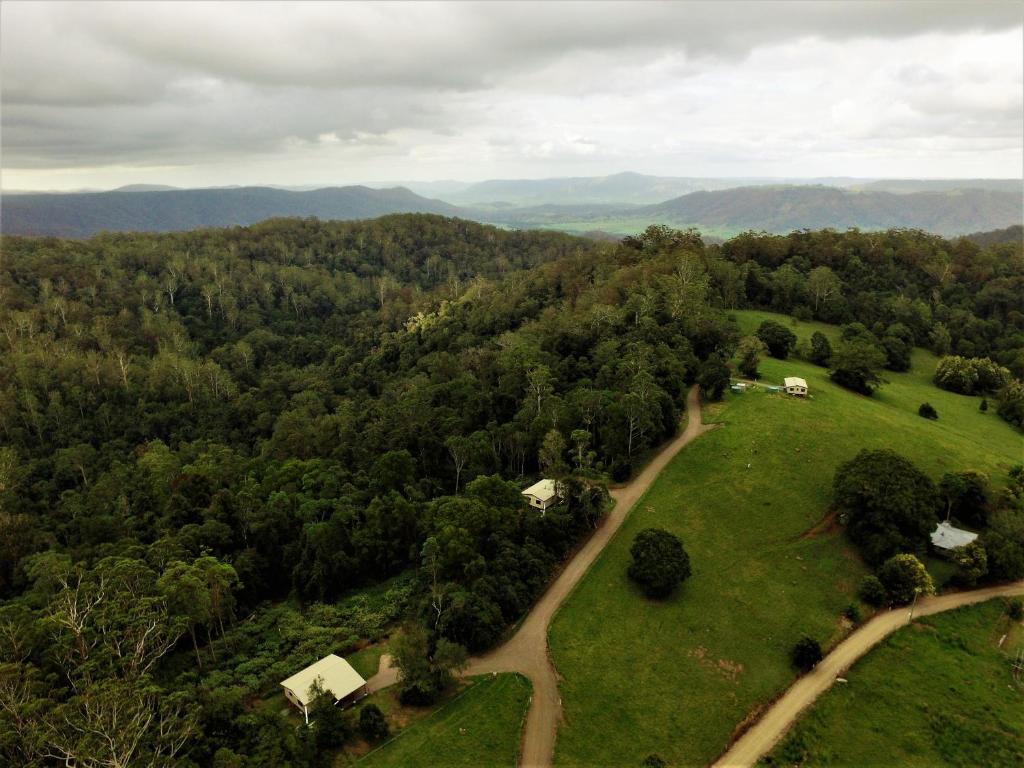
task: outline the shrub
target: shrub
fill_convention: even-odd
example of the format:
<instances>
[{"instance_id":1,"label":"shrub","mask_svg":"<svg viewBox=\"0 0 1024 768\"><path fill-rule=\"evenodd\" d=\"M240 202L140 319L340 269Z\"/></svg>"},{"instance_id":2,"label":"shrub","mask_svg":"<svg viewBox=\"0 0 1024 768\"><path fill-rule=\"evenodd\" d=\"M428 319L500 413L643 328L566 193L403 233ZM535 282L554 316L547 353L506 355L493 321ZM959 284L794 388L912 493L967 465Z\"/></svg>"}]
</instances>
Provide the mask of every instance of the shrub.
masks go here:
<instances>
[{"instance_id":1,"label":"shrub","mask_svg":"<svg viewBox=\"0 0 1024 768\"><path fill-rule=\"evenodd\" d=\"M989 408L988 399L983 397L979 406L979 411L983 413L987 412Z\"/></svg>"},{"instance_id":2,"label":"shrub","mask_svg":"<svg viewBox=\"0 0 1024 768\"><path fill-rule=\"evenodd\" d=\"M690 576L691 570L688 556L683 547L682 543L677 537L665 530L648 528L638 533L631 547L632 562L628 570L628 575L641 586L647 596L654 598L666 598L684 580Z\"/></svg>"},{"instance_id":3,"label":"shrub","mask_svg":"<svg viewBox=\"0 0 1024 768\"><path fill-rule=\"evenodd\" d=\"M390 735L390 730L386 719L383 713L377 705L370 703L362 708L359 718L359 729L361 734L367 741L372 742L382 741Z\"/></svg>"},{"instance_id":4,"label":"shrub","mask_svg":"<svg viewBox=\"0 0 1024 768\"><path fill-rule=\"evenodd\" d=\"M645 768L667 768L667 762L657 754L649 754L643 761L641 765Z\"/></svg>"},{"instance_id":5,"label":"shrub","mask_svg":"<svg viewBox=\"0 0 1024 768\"><path fill-rule=\"evenodd\" d=\"M877 608L884 606L888 601L888 594L885 587L877 576L869 575L863 581L858 591L858 596L864 603Z\"/></svg>"},{"instance_id":6,"label":"shrub","mask_svg":"<svg viewBox=\"0 0 1024 768\"><path fill-rule=\"evenodd\" d=\"M862 618L860 608L854 603L850 603L843 611L843 616L854 624L859 624Z\"/></svg>"},{"instance_id":7,"label":"shrub","mask_svg":"<svg viewBox=\"0 0 1024 768\"><path fill-rule=\"evenodd\" d=\"M1000 401L997 411L998 415L1008 422L1020 428L1024 428L1024 383L1014 380L1001 389L998 396Z\"/></svg>"},{"instance_id":8,"label":"shrub","mask_svg":"<svg viewBox=\"0 0 1024 768\"><path fill-rule=\"evenodd\" d=\"M938 420L938 415L936 409L929 403L925 402L919 406L918 413L919 416L932 420Z\"/></svg>"},{"instance_id":9,"label":"shrub","mask_svg":"<svg viewBox=\"0 0 1024 768\"><path fill-rule=\"evenodd\" d=\"M1024 619L1024 602L1019 598L1014 598L1007 601L1006 612L1010 619L1017 621Z\"/></svg>"},{"instance_id":10,"label":"shrub","mask_svg":"<svg viewBox=\"0 0 1024 768\"><path fill-rule=\"evenodd\" d=\"M818 641L808 636L803 636L795 645L791 653L791 660L794 667L805 673L810 671L823 657L823 653L820 645Z\"/></svg>"},{"instance_id":11,"label":"shrub","mask_svg":"<svg viewBox=\"0 0 1024 768\"><path fill-rule=\"evenodd\" d=\"M934 594L935 590L932 580L923 564L912 554L898 554L885 561L879 569L878 576L885 588L891 601L896 604L903 605L909 604L918 596L925 596Z\"/></svg>"}]
</instances>

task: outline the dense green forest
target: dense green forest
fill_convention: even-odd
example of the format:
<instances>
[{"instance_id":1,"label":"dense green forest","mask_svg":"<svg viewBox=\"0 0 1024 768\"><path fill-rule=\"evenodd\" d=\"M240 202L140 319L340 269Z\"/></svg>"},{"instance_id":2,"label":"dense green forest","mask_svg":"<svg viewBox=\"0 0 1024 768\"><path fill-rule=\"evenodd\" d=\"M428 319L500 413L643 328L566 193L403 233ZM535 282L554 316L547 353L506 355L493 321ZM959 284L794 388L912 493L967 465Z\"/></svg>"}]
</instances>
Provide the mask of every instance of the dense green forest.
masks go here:
<instances>
[{"instance_id":1,"label":"dense green forest","mask_svg":"<svg viewBox=\"0 0 1024 768\"><path fill-rule=\"evenodd\" d=\"M755 306L847 325L851 342L876 347L885 365L898 371L915 344L967 358L986 358L1024 378L1024 262L1019 244L976 245L912 231L749 233L710 247L694 232L655 227L619 243L599 243L548 232L514 232L420 213L356 222L273 220L252 227L159 235L107 234L85 241L5 237L0 259L0 760L27 765L61 762L98 765L84 756L110 753L109 764L318 765L328 759L324 745L253 702L299 666L331 651L348 652L402 620L424 625L432 643L450 642L474 652L492 646L527 609L569 551L598 524L607 504L606 482L628 478L649 450L676 433L688 385L698 381L709 391L741 340L729 310ZM560 479L565 501L542 516L524 505L518 489L539 475ZM992 397L1024 397L1012 381Z\"/></svg>"}]
</instances>

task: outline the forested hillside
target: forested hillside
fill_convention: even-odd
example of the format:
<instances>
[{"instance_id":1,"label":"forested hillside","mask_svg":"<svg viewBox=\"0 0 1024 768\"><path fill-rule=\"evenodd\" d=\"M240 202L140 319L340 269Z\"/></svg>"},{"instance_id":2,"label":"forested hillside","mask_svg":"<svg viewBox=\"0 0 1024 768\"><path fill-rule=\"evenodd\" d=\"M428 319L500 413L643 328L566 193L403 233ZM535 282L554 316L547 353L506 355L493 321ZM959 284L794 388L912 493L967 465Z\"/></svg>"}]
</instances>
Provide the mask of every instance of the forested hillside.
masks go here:
<instances>
[{"instance_id":1,"label":"forested hillside","mask_svg":"<svg viewBox=\"0 0 1024 768\"><path fill-rule=\"evenodd\" d=\"M86 237L102 232L138 231L159 232L181 231L205 227L220 227L254 224L269 218L291 216L346 220L369 218L395 213L432 213L455 215L459 212L456 207L440 201L422 197L402 188L376 189L360 186L335 187L305 191L289 191L266 187L191 189L154 189L147 184L108 192L64 194L35 194L5 195L0 213L0 232L11 235L52 235L66 237Z\"/></svg>"},{"instance_id":2,"label":"forested hillside","mask_svg":"<svg viewBox=\"0 0 1024 768\"><path fill-rule=\"evenodd\" d=\"M0 728L0 759L25 766L96 752L97 733L131 747L134 760L180 765L324 765L330 750L257 703L289 673L328 652L348 652L404 620L424 626L435 649L445 640L473 651L489 648L528 608L561 560L599 521L606 507L605 482L630 476L647 451L675 433L690 382L714 391L740 338L729 310L755 306L859 327L894 368L914 344L971 357L990 356L1018 377L1024 376L1024 266L1019 245L978 246L912 231L748 234L708 247L697 234L656 227L616 245L542 232L512 232L434 215L401 215L363 222L269 221L253 227L171 234L108 234L85 241L5 237L0 274ZM561 480L566 502L542 516L524 506L518 489L541 475Z\"/></svg>"}]
</instances>

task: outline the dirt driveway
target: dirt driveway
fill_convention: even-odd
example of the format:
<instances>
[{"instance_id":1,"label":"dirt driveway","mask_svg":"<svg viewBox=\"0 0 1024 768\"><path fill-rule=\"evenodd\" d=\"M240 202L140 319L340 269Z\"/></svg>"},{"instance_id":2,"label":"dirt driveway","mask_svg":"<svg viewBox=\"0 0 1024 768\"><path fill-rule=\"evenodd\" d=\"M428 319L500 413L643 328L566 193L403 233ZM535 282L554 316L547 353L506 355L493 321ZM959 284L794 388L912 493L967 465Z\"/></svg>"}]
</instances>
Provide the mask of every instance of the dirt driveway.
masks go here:
<instances>
[{"instance_id":1,"label":"dirt driveway","mask_svg":"<svg viewBox=\"0 0 1024 768\"><path fill-rule=\"evenodd\" d=\"M809 706L851 667L853 663L893 631L908 624L910 611L904 607L877 615L845 639L809 673L799 679L714 764L714 768L746 768L753 765L779 742L803 710ZM914 610L914 616L929 615L1003 596L1024 596L1024 580L1012 584L932 597L919 601Z\"/></svg>"}]
</instances>

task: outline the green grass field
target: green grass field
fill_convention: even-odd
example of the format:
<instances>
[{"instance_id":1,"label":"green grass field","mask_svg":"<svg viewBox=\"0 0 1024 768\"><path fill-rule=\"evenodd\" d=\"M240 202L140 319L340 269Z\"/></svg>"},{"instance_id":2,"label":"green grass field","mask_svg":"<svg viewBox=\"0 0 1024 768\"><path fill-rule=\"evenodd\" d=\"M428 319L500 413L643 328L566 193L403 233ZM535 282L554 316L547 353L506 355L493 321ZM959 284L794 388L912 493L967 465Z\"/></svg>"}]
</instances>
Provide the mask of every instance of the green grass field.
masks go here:
<instances>
[{"instance_id":1,"label":"green grass field","mask_svg":"<svg viewBox=\"0 0 1024 768\"><path fill-rule=\"evenodd\" d=\"M800 399L758 391L726 396L725 402L705 408L705 419L726 425L694 442L670 463L553 621L550 647L561 675L565 724L560 730L555 761L560 765L636 765L652 752L678 766L704 765L722 753L738 725L786 688L795 677L788 663L789 650L805 632L828 644L842 637L841 611L852 599L865 568L837 529L817 526L827 515L834 469L863 448L894 447L934 477L948 470L979 469L1001 484L1021 455L1021 435L995 415L978 413L978 400L941 392L930 383L935 358L918 350L911 373L889 375L892 381L873 398L864 398L831 384L824 369L801 361L764 360L761 369L764 381L778 383L788 374L806 378L812 398ZM693 575L675 597L661 604L646 600L626 577L630 544L638 530L657 525L680 535L691 557ZM917 416L917 406L926 399L938 408L940 419L934 423ZM740 325L751 331L767 314L737 311ZM800 337L808 336L817 325L804 323L795 328Z\"/></svg>"},{"instance_id":2,"label":"green grass field","mask_svg":"<svg viewBox=\"0 0 1024 768\"><path fill-rule=\"evenodd\" d=\"M1024 766L1024 686L1013 685L1010 668L1013 652L1024 647L1024 627L1013 627L1005 612L1005 600L996 601L922 619L897 632L855 664L846 676L848 684L836 684L801 719L763 765L864 766L881 763L911 767L944 766ZM1002 650L998 646L1000 637L1009 633Z\"/></svg>"},{"instance_id":3,"label":"green grass field","mask_svg":"<svg viewBox=\"0 0 1024 768\"><path fill-rule=\"evenodd\" d=\"M376 643L378 644L368 646L358 651L347 656L346 659L351 665L364 679L368 679L378 672L380 664L380 656L388 652L388 645L385 643Z\"/></svg>"},{"instance_id":4,"label":"green grass field","mask_svg":"<svg viewBox=\"0 0 1024 768\"><path fill-rule=\"evenodd\" d=\"M449 768L462 767L469 768L507 766L511 768L517 764L522 726L531 691L530 681L516 673L477 677L461 694L430 715L412 724L391 740L359 761L359 766L367 768Z\"/></svg>"}]
</instances>

